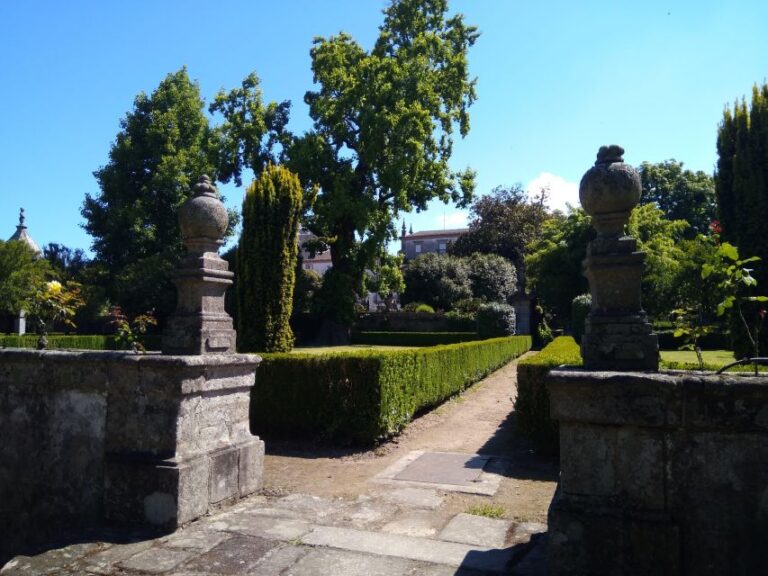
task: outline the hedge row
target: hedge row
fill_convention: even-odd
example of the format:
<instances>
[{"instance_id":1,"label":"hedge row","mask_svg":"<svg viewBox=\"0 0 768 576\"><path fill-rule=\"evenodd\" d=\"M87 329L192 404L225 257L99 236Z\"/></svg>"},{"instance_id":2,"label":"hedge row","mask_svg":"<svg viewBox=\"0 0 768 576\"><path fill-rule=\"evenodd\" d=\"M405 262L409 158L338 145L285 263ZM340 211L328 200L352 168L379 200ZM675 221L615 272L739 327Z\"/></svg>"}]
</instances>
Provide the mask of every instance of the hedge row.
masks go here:
<instances>
[{"instance_id":1,"label":"hedge row","mask_svg":"<svg viewBox=\"0 0 768 576\"><path fill-rule=\"evenodd\" d=\"M110 335L47 335L48 349L70 349L93 350L119 350L120 346L115 337ZM27 334L22 336L16 335L0 335L0 348L36 348L39 336L35 334ZM148 350L160 350L161 337L157 335L144 335L142 341Z\"/></svg>"},{"instance_id":2,"label":"hedge row","mask_svg":"<svg viewBox=\"0 0 768 576\"><path fill-rule=\"evenodd\" d=\"M552 368L562 365L581 365L582 361L579 346L571 336L560 336L545 347L537 354L518 363L517 368L517 396L515 402L516 423L520 432L532 439L545 451L556 452L558 448L558 424L550 418L549 396L544 381L545 376Z\"/></svg>"},{"instance_id":3,"label":"hedge row","mask_svg":"<svg viewBox=\"0 0 768 576\"><path fill-rule=\"evenodd\" d=\"M400 431L419 411L437 405L531 348L530 336L510 337L408 350L345 352L314 355L264 354L262 363L257 370L256 384L251 397L251 420L254 433L265 435L311 436L344 443L367 444Z\"/></svg>"},{"instance_id":4,"label":"hedge row","mask_svg":"<svg viewBox=\"0 0 768 576\"><path fill-rule=\"evenodd\" d=\"M478 340L478 334L475 332L353 332L351 338L352 344L407 346L423 347L458 343Z\"/></svg>"}]
</instances>

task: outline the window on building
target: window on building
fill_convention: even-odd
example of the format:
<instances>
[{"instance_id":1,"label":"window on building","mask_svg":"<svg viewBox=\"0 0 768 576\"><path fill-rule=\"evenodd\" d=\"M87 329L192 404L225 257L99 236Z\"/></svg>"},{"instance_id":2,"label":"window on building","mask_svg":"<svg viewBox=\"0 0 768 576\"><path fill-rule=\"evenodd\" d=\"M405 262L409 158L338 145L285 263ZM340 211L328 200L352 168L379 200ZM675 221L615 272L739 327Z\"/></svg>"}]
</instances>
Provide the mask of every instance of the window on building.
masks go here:
<instances>
[{"instance_id":1,"label":"window on building","mask_svg":"<svg viewBox=\"0 0 768 576\"><path fill-rule=\"evenodd\" d=\"M415 252L416 254L420 254L422 250L422 246L421 243L416 243L414 247L415 248Z\"/></svg>"},{"instance_id":2,"label":"window on building","mask_svg":"<svg viewBox=\"0 0 768 576\"><path fill-rule=\"evenodd\" d=\"M438 254L442 254L446 253L447 249L447 241L441 239L438 243Z\"/></svg>"}]
</instances>

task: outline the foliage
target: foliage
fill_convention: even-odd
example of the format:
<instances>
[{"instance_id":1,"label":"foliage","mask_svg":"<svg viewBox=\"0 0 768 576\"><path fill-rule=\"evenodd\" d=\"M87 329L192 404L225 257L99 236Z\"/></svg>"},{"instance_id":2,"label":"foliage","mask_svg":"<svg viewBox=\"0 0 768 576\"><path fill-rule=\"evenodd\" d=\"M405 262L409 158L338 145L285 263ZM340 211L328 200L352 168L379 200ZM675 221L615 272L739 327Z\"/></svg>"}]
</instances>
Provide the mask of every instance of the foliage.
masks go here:
<instances>
[{"instance_id":1,"label":"foliage","mask_svg":"<svg viewBox=\"0 0 768 576\"><path fill-rule=\"evenodd\" d=\"M474 253L467 258L472 294L475 299L490 302L506 302L517 292L517 276L515 267L510 261L503 257L495 254L488 254Z\"/></svg>"},{"instance_id":2,"label":"foliage","mask_svg":"<svg viewBox=\"0 0 768 576\"><path fill-rule=\"evenodd\" d=\"M494 302L482 305L479 309L476 317L477 325L477 331L479 338L483 339L496 337L507 336L515 334L516 328L516 318L514 308L506 303Z\"/></svg>"},{"instance_id":3,"label":"foliage","mask_svg":"<svg viewBox=\"0 0 768 576\"><path fill-rule=\"evenodd\" d=\"M426 303L435 308L446 310L451 308L454 302L471 297L472 291L469 270L466 260L445 254L427 253L406 263L403 273L406 288L402 296L402 301L406 303L416 301Z\"/></svg>"},{"instance_id":4,"label":"foliage","mask_svg":"<svg viewBox=\"0 0 768 576\"><path fill-rule=\"evenodd\" d=\"M43 283L45 278L50 272L50 267L47 261L39 259L30 247L22 241L0 241L0 313L18 314L24 307L24 303L30 298L35 288Z\"/></svg>"},{"instance_id":5,"label":"foliage","mask_svg":"<svg viewBox=\"0 0 768 576\"><path fill-rule=\"evenodd\" d=\"M369 444L399 431L420 411L437 405L529 349L531 339L525 335L504 338L400 351L349 352L314 355L290 354L265 354L252 396L251 417L255 433L315 437L361 444Z\"/></svg>"},{"instance_id":6,"label":"foliage","mask_svg":"<svg viewBox=\"0 0 768 576\"><path fill-rule=\"evenodd\" d=\"M433 314L436 312L429 304L419 303L414 307L413 312L417 313L428 314Z\"/></svg>"},{"instance_id":7,"label":"foliage","mask_svg":"<svg viewBox=\"0 0 768 576\"><path fill-rule=\"evenodd\" d=\"M557 214L543 222L540 235L528 248L529 252L525 260L528 286L536 296L542 307L554 314L556 322L562 325L567 322L573 297L588 291L588 284L581 271L582 262L586 255L586 245L595 235L590 219L581 208L572 210L568 215Z\"/></svg>"},{"instance_id":8,"label":"foliage","mask_svg":"<svg viewBox=\"0 0 768 576\"><path fill-rule=\"evenodd\" d=\"M110 315L113 320L113 326L115 330L115 342L120 349L131 350L136 353L145 353L146 349L143 340L150 326L157 326L157 321L152 311L137 315L132 320L125 316L119 307L113 307L110 311Z\"/></svg>"},{"instance_id":9,"label":"foliage","mask_svg":"<svg viewBox=\"0 0 768 576\"><path fill-rule=\"evenodd\" d=\"M297 238L302 198L301 187L297 176L284 167L269 164L249 188L243 202L243 226L237 253L238 295L238 348L242 351L256 351L279 352L289 351L293 346L294 339L289 321L291 316L298 248Z\"/></svg>"},{"instance_id":10,"label":"foliage","mask_svg":"<svg viewBox=\"0 0 768 576\"><path fill-rule=\"evenodd\" d=\"M582 336L585 332L586 320L591 310L592 299L590 293L586 293L575 297L572 302L571 307L571 330L573 338L577 343L581 343Z\"/></svg>"},{"instance_id":11,"label":"foliage","mask_svg":"<svg viewBox=\"0 0 768 576\"><path fill-rule=\"evenodd\" d=\"M301 257L299 256L297 260L293 298L293 315L300 314L312 314L315 310L314 300L316 296L322 288L323 277L316 270L304 269L301 265Z\"/></svg>"},{"instance_id":12,"label":"foliage","mask_svg":"<svg viewBox=\"0 0 768 576\"><path fill-rule=\"evenodd\" d=\"M662 210L651 204L637 206L631 213L627 228L628 234L637 239L638 249L646 253L641 286L642 306L653 319L667 317L675 309L678 298L678 281L686 256L682 248L682 240L688 225L684 220L667 220Z\"/></svg>"},{"instance_id":13,"label":"foliage","mask_svg":"<svg viewBox=\"0 0 768 576\"><path fill-rule=\"evenodd\" d=\"M506 511L503 506L485 503L471 506L466 510L466 514L481 516L489 518L500 519L504 518Z\"/></svg>"},{"instance_id":14,"label":"foliage","mask_svg":"<svg viewBox=\"0 0 768 576\"><path fill-rule=\"evenodd\" d=\"M366 275L366 288L368 292L376 293L384 299L387 309L391 310L395 309L395 297L406 289L402 272L403 259L403 255L391 255L384 253L380 255L376 271Z\"/></svg>"},{"instance_id":15,"label":"foliage","mask_svg":"<svg viewBox=\"0 0 768 576\"><path fill-rule=\"evenodd\" d=\"M734 351L738 358L745 357L751 353L753 358L759 357L761 349L760 332L766 316L765 306L768 301L768 296L753 295L752 290L757 286L758 280L752 275L753 269L744 266L761 260L756 256L741 259L737 248L726 241L719 245L712 263L704 266L701 272L702 280L714 275L717 280L717 287L723 299L717 306L717 316L722 316L729 310L735 311L738 319L742 322L738 332L747 337L751 350L738 345L738 338L734 338Z\"/></svg>"},{"instance_id":16,"label":"foliage","mask_svg":"<svg viewBox=\"0 0 768 576\"><path fill-rule=\"evenodd\" d=\"M768 216L768 146L765 141L768 130L768 83L758 86L753 86L750 104L743 99L724 111L723 122L719 125L717 143L718 159L715 180L716 193L723 239L738 247L744 253L759 257L764 262L768 261L768 244L765 233ZM755 272L755 277L761 286L768 284L768 267Z\"/></svg>"},{"instance_id":17,"label":"foliage","mask_svg":"<svg viewBox=\"0 0 768 576\"><path fill-rule=\"evenodd\" d=\"M66 246L56 243L50 243L43 247L43 256L49 263L59 278L66 281L73 280L81 282L81 275L89 262L82 249L72 249Z\"/></svg>"},{"instance_id":18,"label":"foliage","mask_svg":"<svg viewBox=\"0 0 768 576\"><path fill-rule=\"evenodd\" d=\"M449 248L449 253L460 256L468 256L477 252L502 256L512 262L520 274L524 274L524 258L527 252L527 247L537 239L544 221L549 218L545 204L546 195L543 191L538 197L529 198L520 184L509 187L495 187L490 194L478 197L473 203L470 209L471 216L468 232L460 236ZM523 278L519 276L518 281L523 284Z\"/></svg>"},{"instance_id":19,"label":"foliage","mask_svg":"<svg viewBox=\"0 0 768 576\"><path fill-rule=\"evenodd\" d=\"M673 159L657 163L644 162L637 168L641 178L642 190L640 204L652 204L662 210L665 218L671 221L686 220L691 227L686 231L689 237L707 233L709 225L716 216L717 209L713 177L701 171L693 172L684 168L684 164Z\"/></svg>"},{"instance_id":20,"label":"foliage","mask_svg":"<svg viewBox=\"0 0 768 576\"><path fill-rule=\"evenodd\" d=\"M352 332L352 344L382 345L397 346L411 346L422 347L457 343L478 340L478 334L475 332Z\"/></svg>"},{"instance_id":21,"label":"foliage","mask_svg":"<svg viewBox=\"0 0 768 576\"><path fill-rule=\"evenodd\" d=\"M36 324L40 337L38 341L38 348L43 349L47 347L47 327L59 323L74 328L75 324L73 319L78 308L84 304L80 294L80 285L74 282L64 285L56 280L52 280L36 287L24 305L30 319Z\"/></svg>"},{"instance_id":22,"label":"foliage","mask_svg":"<svg viewBox=\"0 0 768 576\"><path fill-rule=\"evenodd\" d=\"M312 70L318 89L305 94L314 129L293 141L288 150L289 166L299 173L308 195L318 194L305 222L307 228L330 247L332 264L323 287L325 312L338 326L349 325L353 319L354 292L361 289L365 269L375 271L386 242L397 237L393 221L401 211L424 210L431 199L454 200L463 205L471 200L475 180L472 171L454 172L449 167L455 125L463 137L469 130L468 109L475 99L474 81L468 78L467 52L478 36L474 27L465 25L461 15L446 17L447 0L395 0L384 11L384 20L373 48L368 52L345 32L329 38L316 38L311 50Z\"/></svg>"},{"instance_id":23,"label":"foliage","mask_svg":"<svg viewBox=\"0 0 768 576\"><path fill-rule=\"evenodd\" d=\"M517 394L514 407L518 430L526 436L533 439L543 450L555 452L558 450L558 424L549 417L549 397L544 380L550 370L561 365L571 365L580 366L582 362L579 346L572 337L558 337L534 356L521 360L517 366Z\"/></svg>"}]
</instances>

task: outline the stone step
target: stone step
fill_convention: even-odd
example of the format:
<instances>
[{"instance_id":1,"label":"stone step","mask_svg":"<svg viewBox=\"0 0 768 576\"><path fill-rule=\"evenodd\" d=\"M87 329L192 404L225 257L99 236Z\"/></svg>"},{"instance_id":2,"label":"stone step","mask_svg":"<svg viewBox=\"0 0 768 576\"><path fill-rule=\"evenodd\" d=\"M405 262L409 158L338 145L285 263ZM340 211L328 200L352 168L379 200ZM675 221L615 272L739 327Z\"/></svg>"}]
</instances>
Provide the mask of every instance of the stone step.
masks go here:
<instances>
[{"instance_id":1,"label":"stone step","mask_svg":"<svg viewBox=\"0 0 768 576\"><path fill-rule=\"evenodd\" d=\"M305 545L327 547L357 552L396 557L493 573L505 573L509 564L516 556L516 548L496 549L419 537L326 526L317 526L299 540Z\"/></svg>"}]
</instances>

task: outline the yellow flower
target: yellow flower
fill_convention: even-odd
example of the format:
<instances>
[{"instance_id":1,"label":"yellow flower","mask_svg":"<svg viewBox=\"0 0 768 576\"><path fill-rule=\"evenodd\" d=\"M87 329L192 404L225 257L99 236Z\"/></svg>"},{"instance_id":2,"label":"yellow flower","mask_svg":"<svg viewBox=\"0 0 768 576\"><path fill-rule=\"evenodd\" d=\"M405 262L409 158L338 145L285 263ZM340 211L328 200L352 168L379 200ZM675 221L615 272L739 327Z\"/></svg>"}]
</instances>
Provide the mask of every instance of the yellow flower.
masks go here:
<instances>
[{"instance_id":1,"label":"yellow flower","mask_svg":"<svg viewBox=\"0 0 768 576\"><path fill-rule=\"evenodd\" d=\"M61 293L62 289L62 284L59 282L54 280L47 283L46 286L47 292L53 295L57 295Z\"/></svg>"}]
</instances>

